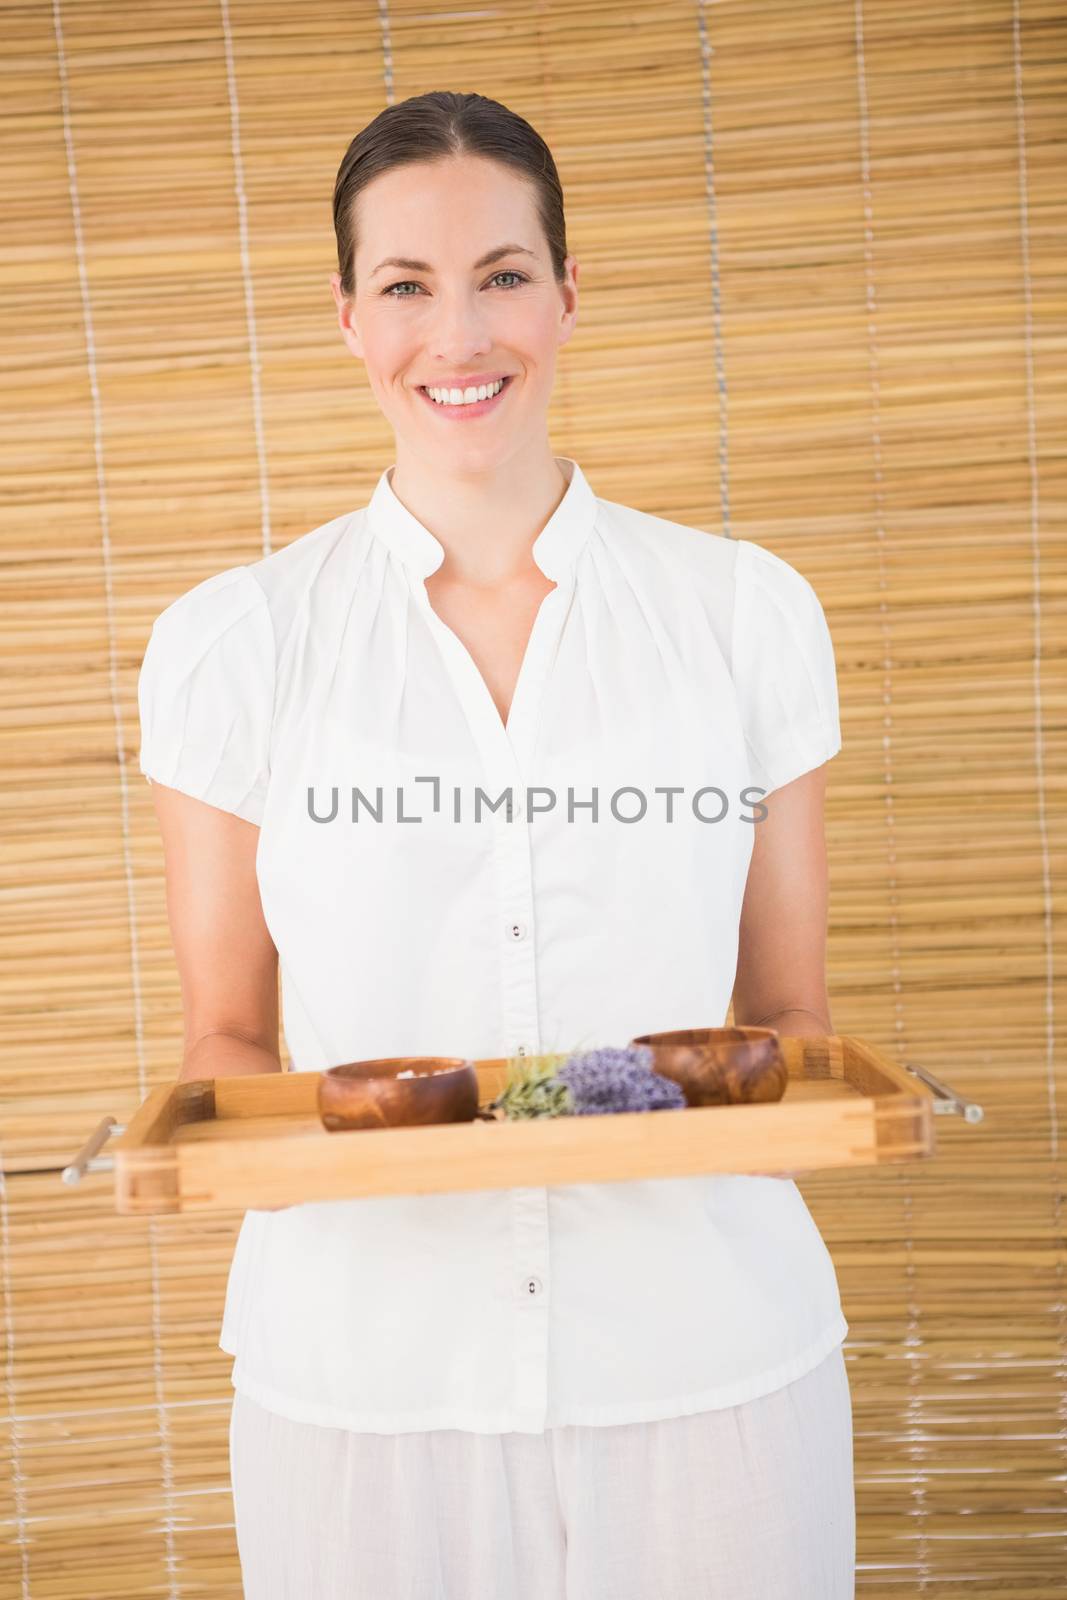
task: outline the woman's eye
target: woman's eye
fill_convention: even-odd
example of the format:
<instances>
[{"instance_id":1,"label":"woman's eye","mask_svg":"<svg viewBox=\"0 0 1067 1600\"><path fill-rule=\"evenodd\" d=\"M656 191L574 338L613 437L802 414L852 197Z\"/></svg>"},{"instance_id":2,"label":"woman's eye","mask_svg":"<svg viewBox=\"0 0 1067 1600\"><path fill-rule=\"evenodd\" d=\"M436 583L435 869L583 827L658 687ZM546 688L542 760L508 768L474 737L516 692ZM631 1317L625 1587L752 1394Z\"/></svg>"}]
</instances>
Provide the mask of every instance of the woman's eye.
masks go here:
<instances>
[{"instance_id":1,"label":"woman's eye","mask_svg":"<svg viewBox=\"0 0 1067 1600\"><path fill-rule=\"evenodd\" d=\"M418 284L411 280L405 280L394 284L382 290L383 295L398 299L415 297L407 294L397 292L401 290L421 288ZM529 281L525 275L514 269L502 269L488 281L493 282L500 278L511 278L517 281L513 284L504 284L504 288L514 288Z\"/></svg>"}]
</instances>

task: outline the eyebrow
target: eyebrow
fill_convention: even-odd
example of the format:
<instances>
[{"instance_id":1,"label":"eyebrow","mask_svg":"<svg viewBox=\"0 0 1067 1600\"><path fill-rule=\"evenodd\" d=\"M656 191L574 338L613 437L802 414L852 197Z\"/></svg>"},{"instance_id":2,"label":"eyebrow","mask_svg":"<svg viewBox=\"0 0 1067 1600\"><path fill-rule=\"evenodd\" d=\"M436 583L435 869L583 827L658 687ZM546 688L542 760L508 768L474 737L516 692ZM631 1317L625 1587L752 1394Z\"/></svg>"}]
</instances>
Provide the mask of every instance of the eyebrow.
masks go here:
<instances>
[{"instance_id":1,"label":"eyebrow","mask_svg":"<svg viewBox=\"0 0 1067 1600\"><path fill-rule=\"evenodd\" d=\"M508 243L497 247L487 253L473 263L472 270L479 270L510 254L522 254L533 257L535 253L527 248L515 243ZM434 270L429 263L416 259L393 256L386 258L368 275L370 279L386 268L391 267L411 271L430 272Z\"/></svg>"}]
</instances>

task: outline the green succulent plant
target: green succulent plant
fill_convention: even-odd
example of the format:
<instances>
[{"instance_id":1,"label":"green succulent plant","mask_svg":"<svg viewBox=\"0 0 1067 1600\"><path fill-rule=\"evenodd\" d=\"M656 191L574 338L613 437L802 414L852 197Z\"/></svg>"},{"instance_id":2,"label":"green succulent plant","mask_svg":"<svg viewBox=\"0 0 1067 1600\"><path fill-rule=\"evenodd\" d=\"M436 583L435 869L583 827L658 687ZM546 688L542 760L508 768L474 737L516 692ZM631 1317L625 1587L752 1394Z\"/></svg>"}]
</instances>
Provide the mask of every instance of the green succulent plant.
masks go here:
<instances>
[{"instance_id":1,"label":"green succulent plant","mask_svg":"<svg viewBox=\"0 0 1067 1600\"><path fill-rule=\"evenodd\" d=\"M555 1077L558 1070L569 1058L565 1052L508 1057L506 1086L491 1103L490 1109L501 1108L509 1120L567 1115L573 1111L573 1101L569 1088Z\"/></svg>"}]
</instances>

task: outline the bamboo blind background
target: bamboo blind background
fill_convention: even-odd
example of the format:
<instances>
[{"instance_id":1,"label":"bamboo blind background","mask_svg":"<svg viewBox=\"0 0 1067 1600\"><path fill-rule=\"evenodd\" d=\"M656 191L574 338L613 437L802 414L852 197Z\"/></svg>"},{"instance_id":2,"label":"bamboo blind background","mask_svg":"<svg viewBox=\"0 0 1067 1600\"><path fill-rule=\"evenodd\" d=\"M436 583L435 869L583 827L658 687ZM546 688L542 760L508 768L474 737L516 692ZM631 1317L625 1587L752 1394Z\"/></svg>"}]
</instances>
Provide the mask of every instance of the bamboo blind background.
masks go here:
<instances>
[{"instance_id":1,"label":"bamboo blind background","mask_svg":"<svg viewBox=\"0 0 1067 1600\"><path fill-rule=\"evenodd\" d=\"M3 5L0 356L3 362L3 1028L0 1051L0 1598L239 1596L228 1472L229 1360L215 1346L237 1215L213 1222L116 1218L106 1177L67 1191L56 1173L106 1111L121 1119L180 1062L180 1010L150 789L137 771L136 676L152 618L198 579L276 548L367 498L393 444L361 370L341 345L330 294L332 180L348 139L386 103L434 87L482 90L526 114L553 146L567 193L570 243L580 262L580 329L561 357L551 435L605 497L771 547L811 577L832 623L840 680L845 749L830 768L831 988L835 1026L926 1065L987 1107L980 1129L939 1120L941 1152L932 1164L802 1182L842 1281L855 1426L860 1593L1037 1596L1064 1593L1067 1564L1067 1322L1063 1194L1065 762L1065 27L1051 0L781 0L749 4L661 0L652 12L603 0L526 0L454 9L429 0L141 0L27 0Z\"/></svg>"}]
</instances>

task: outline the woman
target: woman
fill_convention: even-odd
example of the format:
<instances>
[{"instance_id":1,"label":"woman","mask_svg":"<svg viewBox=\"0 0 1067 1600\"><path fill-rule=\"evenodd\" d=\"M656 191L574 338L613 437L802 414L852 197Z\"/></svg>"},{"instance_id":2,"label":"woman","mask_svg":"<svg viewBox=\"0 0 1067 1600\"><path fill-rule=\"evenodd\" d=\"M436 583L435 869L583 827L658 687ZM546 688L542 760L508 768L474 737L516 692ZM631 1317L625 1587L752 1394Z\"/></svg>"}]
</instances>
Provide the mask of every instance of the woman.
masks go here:
<instances>
[{"instance_id":1,"label":"woman","mask_svg":"<svg viewBox=\"0 0 1067 1600\"><path fill-rule=\"evenodd\" d=\"M567 253L559 179L549 150L525 120L484 96L431 93L385 109L348 147L334 191L339 270L331 280L341 331L396 435L396 457L369 500L264 559L209 577L156 620L140 677L142 752L165 842L169 909L185 1004L184 1078L280 1070L276 984L280 959L286 1038L295 1071L403 1053L488 1057L623 1044L639 1032L724 1022L732 991L736 1020L795 1034L832 1032L826 992L825 763L841 746L833 650L820 604L806 579L773 553L599 499L575 460L551 453L546 420L558 353L577 323L577 262ZM831 1258L791 1178L733 1175L358 1199L246 1213L231 1268L220 1346L234 1357L230 1447L237 1535L248 1600L417 1597L421 1600L839 1600L854 1593L851 1405L841 1345L846 1332Z\"/></svg>"}]
</instances>

